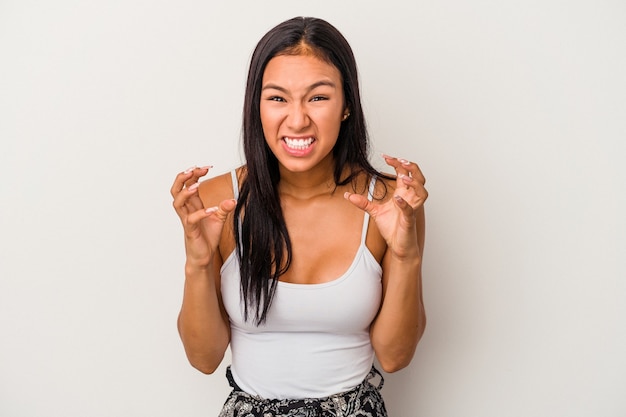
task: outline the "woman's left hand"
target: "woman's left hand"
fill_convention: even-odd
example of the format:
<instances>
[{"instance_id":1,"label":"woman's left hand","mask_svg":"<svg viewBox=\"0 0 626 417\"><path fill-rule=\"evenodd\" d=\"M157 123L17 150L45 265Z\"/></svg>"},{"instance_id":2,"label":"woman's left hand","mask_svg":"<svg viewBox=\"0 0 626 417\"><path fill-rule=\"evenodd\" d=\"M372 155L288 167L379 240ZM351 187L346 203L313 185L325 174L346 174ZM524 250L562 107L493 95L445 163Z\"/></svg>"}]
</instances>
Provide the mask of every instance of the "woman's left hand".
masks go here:
<instances>
[{"instance_id":1,"label":"woman's left hand","mask_svg":"<svg viewBox=\"0 0 626 417\"><path fill-rule=\"evenodd\" d=\"M398 158L383 155L387 164L395 169L397 175L395 183L395 189L392 197L381 203L370 201L364 196L356 194L345 193L345 198L357 207L369 213L375 221L382 236L385 240L392 256L402 259L421 256L418 240L418 234L416 228L417 216L428 196L425 186L425 179L417 164Z\"/></svg>"}]
</instances>

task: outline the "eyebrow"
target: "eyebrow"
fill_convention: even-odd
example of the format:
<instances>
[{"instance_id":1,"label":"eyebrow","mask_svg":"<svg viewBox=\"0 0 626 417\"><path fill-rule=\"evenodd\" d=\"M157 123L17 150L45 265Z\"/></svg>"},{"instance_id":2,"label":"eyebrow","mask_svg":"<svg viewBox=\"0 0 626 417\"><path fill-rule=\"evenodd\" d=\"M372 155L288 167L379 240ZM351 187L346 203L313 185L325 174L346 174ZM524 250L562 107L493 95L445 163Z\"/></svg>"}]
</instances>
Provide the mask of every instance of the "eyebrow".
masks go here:
<instances>
[{"instance_id":1,"label":"eyebrow","mask_svg":"<svg viewBox=\"0 0 626 417\"><path fill-rule=\"evenodd\" d=\"M328 86L333 88L337 88L336 87L335 83L332 82L327 80L321 80L312 84L307 88L307 92L311 91L318 87L323 86ZM287 93L287 89L276 84L269 83L262 87L262 91L266 90L267 89L274 89L280 91L284 93Z\"/></svg>"}]
</instances>

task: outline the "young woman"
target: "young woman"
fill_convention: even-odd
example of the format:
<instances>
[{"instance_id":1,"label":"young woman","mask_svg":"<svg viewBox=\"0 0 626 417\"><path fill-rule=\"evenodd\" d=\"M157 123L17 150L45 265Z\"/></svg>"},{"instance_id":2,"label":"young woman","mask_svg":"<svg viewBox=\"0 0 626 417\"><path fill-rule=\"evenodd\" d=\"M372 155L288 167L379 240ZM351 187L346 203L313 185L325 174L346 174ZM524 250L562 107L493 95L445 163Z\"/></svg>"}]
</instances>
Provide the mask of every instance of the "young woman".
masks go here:
<instances>
[{"instance_id":1,"label":"young woman","mask_svg":"<svg viewBox=\"0 0 626 417\"><path fill-rule=\"evenodd\" d=\"M178 174L171 190L175 207L184 227L186 255L184 299L177 325L190 363L202 372L211 373L219 366L230 343L233 361L226 374L233 389L219 416L387 416L378 387L370 381L378 372L373 366L374 355L386 373L408 366L426 324L421 287L421 268L424 238L425 179L416 164L400 158L383 156L396 175L381 174L368 161L368 140L360 98L356 64L349 44L336 28L321 19L296 17L277 25L260 40L251 59L244 106L243 135L246 166L200 183L210 167L195 167Z\"/></svg>"}]
</instances>

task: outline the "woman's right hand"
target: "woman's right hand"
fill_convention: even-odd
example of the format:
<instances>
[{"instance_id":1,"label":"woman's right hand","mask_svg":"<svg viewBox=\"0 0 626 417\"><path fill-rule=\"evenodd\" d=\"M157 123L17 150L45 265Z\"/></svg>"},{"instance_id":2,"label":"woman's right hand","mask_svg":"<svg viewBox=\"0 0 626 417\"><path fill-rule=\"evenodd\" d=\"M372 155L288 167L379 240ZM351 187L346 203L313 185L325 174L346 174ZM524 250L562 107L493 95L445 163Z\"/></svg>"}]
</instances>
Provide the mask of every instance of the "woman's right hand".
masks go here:
<instances>
[{"instance_id":1,"label":"woman's right hand","mask_svg":"<svg viewBox=\"0 0 626 417\"><path fill-rule=\"evenodd\" d=\"M210 167L192 167L178 174L171 189L171 194L174 198L173 205L182 223L184 230L187 266L196 269L204 269L208 268L218 247L225 221L228 215L236 206L236 200L232 199L223 200L217 206L205 207L198 193L199 179L208 173Z\"/></svg>"}]
</instances>

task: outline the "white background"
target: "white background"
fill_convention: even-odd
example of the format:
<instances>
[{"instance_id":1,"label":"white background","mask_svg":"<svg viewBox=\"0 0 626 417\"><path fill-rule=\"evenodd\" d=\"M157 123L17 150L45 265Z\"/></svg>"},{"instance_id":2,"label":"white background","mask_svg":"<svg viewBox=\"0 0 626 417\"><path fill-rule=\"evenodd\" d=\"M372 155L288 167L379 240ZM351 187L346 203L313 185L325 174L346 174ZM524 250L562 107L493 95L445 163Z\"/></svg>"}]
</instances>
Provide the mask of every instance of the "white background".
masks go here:
<instances>
[{"instance_id":1,"label":"white background","mask_svg":"<svg viewBox=\"0 0 626 417\"><path fill-rule=\"evenodd\" d=\"M424 288L429 324L410 367L388 377L383 391L392 417L626 416L626 168L626 4L620 0L507 0L240 2L126 0L72 1L0 0L0 415L9 417L216 416L229 390L221 369L207 377L188 366L175 326L183 285L182 233L168 191L176 173L192 165L215 164L214 174L224 172L242 163L239 140L245 76L251 51L260 37L274 25L297 14L323 17L339 28L351 43L357 57L376 164L380 151L418 161L428 179L427 228Z\"/></svg>"}]
</instances>

